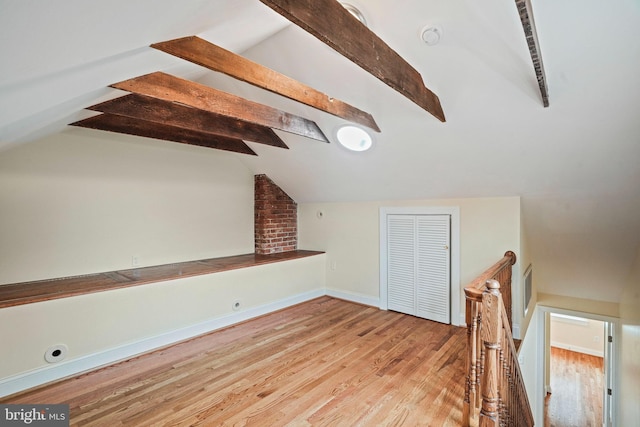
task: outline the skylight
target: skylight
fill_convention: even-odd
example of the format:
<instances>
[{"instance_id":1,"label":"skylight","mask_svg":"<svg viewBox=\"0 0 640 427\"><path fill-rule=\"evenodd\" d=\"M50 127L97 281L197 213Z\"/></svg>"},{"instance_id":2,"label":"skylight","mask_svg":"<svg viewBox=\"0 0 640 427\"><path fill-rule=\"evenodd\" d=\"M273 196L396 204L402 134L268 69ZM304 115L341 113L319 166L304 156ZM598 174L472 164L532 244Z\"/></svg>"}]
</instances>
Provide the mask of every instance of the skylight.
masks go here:
<instances>
[{"instance_id":1,"label":"skylight","mask_svg":"<svg viewBox=\"0 0 640 427\"><path fill-rule=\"evenodd\" d=\"M337 130L336 135L338 142L349 150L358 152L365 151L371 148L373 142L371 136L363 129L359 127L351 125L346 125L341 127Z\"/></svg>"}]
</instances>

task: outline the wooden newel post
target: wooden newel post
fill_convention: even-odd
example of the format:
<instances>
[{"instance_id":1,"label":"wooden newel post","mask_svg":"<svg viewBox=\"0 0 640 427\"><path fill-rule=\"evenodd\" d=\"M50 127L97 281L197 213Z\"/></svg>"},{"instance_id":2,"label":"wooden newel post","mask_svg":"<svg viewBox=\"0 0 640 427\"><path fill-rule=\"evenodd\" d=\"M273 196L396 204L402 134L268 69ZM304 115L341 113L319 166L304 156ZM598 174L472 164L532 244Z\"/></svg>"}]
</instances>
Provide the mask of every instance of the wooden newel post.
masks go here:
<instances>
[{"instance_id":1,"label":"wooden newel post","mask_svg":"<svg viewBox=\"0 0 640 427\"><path fill-rule=\"evenodd\" d=\"M498 365L499 351L501 347L501 335L502 321L501 310L502 298L500 292L500 284L495 280L487 280L486 285L486 289L483 294L482 299L483 324L481 331L481 337L485 351L485 367L481 384L482 402L480 416L480 427L495 427L499 426L499 415L498 410L499 406L498 383Z\"/></svg>"}]
</instances>

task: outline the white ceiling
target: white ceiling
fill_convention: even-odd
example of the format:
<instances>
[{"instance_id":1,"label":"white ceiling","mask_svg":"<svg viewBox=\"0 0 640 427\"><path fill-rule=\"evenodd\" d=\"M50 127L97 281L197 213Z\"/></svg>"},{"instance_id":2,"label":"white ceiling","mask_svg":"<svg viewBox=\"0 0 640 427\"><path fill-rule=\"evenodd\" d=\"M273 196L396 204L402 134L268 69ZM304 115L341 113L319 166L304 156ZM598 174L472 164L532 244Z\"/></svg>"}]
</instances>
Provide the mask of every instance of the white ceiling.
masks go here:
<instances>
[{"instance_id":1,"label":"white ceiling","mask_svg":"<svg viewBox=\"0 0 640 427\"><path fill-rule=\"evenodd\" d=\"M374 135L375 147L366 153L351 153L334 143L326 144L279 132L291 150L251 144L259 157L241 156L244 163L256 173L266 173L299 202L345 201L503 196L521 196L525 226L536 269L536 283L543 292L616 302L640 244L640 4L637 0L532 0L552 106L544 109L514 1L349 0L363 12L370 28L420 72L427 86L439 96L448 121L444 124L256 0L112 0L104 3L79 0L0 0L0 143L0 149L54 132L66 132L66 124L92 114L82 108L121 94L107 85L159 69L199 81L315 120L331 140L342 120L171 57L147 47L152 43L195 34L274 69L371 113L383 132ZM426 25L439 25L444 36L437 46L426 46L418 36Z\"/></svg>"}]
</instances>

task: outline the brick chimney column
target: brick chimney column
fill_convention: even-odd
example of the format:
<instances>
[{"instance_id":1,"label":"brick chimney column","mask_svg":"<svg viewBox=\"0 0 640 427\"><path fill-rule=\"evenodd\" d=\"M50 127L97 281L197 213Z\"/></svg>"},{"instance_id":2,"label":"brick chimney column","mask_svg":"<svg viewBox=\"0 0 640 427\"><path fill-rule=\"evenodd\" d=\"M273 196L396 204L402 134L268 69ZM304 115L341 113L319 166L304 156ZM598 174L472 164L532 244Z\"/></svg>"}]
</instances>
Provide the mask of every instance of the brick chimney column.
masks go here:
<instances>
[{"instance_id":1,"label":"brick chimney column","mask_svg":"<svg viewBox=\"0 0 640 427\"><path fill-rule=\"evenodd\" d=\"M292 199L265 174L255 175L254 214L255 254L271 254L297 250L297 203Z\"/></svg>"}]
</instances>

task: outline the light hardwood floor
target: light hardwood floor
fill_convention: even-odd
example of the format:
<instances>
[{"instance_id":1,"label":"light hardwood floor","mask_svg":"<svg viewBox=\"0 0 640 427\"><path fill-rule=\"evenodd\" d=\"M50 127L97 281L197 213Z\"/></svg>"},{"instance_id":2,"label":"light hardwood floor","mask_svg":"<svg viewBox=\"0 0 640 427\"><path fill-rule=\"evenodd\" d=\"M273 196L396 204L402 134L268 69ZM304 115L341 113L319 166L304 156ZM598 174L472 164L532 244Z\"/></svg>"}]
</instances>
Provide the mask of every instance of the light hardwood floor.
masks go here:
<instances>
[{"instance_id":1,"label":"light hardwood floor","mask_svg":"<svg viewBox=\"0 0 640 427\"><path fill-rule=\"evenodd\" d=\"M552 394L547 396L545 404L545 427L594 427L602 425L603 415L603 385L604 371L603 358L554 347L551 347L551 388Z\"/></svg>"},{"instance_id":2,"label":"light hardwood floor","mask_svg":"<svg viewBox=\"0 0 640 427\"><path fill-rule=\"evenodd\" d=\"M464 390L465 329L330 298L323 297L96 371L6 399L1 403L69 403L71 412L71 425L113 426L190 425L321 426L460 426Z\"/></svg>"}]
</instances>

